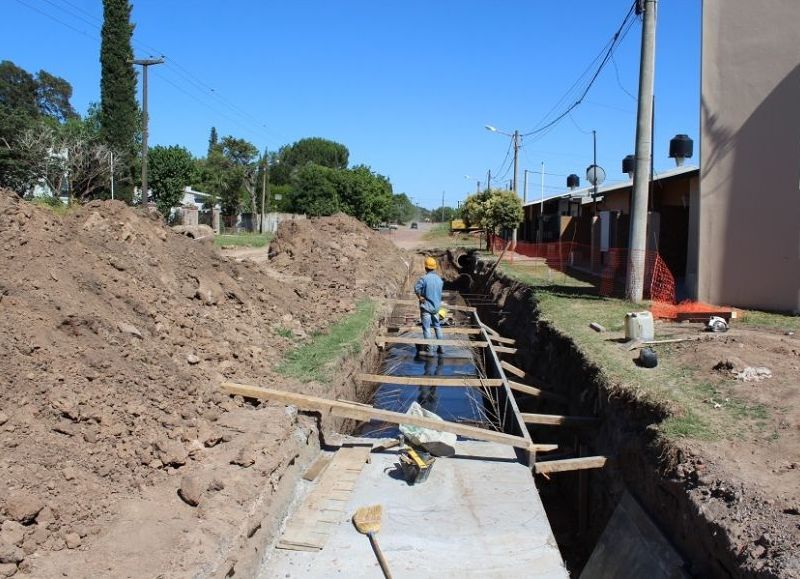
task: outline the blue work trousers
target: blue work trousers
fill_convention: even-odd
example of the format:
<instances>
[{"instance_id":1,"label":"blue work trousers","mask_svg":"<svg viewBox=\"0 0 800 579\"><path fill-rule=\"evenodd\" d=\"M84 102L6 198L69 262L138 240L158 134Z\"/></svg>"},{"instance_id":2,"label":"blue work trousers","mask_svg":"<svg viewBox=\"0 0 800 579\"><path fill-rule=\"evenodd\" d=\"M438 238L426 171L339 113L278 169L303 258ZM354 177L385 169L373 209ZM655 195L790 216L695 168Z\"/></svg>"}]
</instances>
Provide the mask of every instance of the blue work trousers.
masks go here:
<instances>
[{"instance_id":1,"label":"blue work trousers","mask_svg":"<svg viewBox=\"0 0 800 579\"><path fill-rule=\"evenodd\" d=\"M422 326L423 338L427 339L431 339L431 327L433 327L436 339L443 339L442 331L438 314L432 314L424 310L420 310L420 317Z\"/></svg>"}]
</instances>

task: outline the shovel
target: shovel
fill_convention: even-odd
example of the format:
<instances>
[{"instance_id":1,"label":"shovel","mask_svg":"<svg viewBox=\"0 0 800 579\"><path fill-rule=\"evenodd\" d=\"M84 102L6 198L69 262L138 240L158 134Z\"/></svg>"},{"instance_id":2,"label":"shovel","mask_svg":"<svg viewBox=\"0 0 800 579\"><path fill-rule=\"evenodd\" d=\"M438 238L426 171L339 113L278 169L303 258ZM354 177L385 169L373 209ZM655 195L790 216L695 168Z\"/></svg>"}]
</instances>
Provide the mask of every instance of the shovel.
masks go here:
<instances>
[{"instance_id":1,"label":"shovel","mask_svg":"<svg viewBox=\"0 0 800 579\"><path fill-rule=\"evenodd\" d=\"M352 521L358 532L368 535L371 545L386 579L392 579L387 563L378 544L375 534L380 531L382 514L382 505L375 505L359 508L353 516Z\"/></svg>"}]
</instances>

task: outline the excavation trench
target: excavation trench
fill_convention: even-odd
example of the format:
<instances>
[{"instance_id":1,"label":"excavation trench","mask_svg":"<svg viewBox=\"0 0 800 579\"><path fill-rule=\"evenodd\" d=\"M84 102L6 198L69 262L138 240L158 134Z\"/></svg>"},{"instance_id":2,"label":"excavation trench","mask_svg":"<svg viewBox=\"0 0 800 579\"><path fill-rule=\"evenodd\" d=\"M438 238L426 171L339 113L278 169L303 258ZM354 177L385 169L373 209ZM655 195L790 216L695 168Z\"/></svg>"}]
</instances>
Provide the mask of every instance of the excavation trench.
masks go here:
<instances>
[{"instance_id":1,"label":"excavation trench","mask_svg":"<svg viewBox=\"0 0 800 579\"><path fill-rule=\"evenodd\" d=\"M534 426L530 428L534 443L558 443L557 455L539 455L537 461L585 456L602 455L612 458L607 468L556 473L549 477L537 476L536 482L559 548L571 575L580 575L619 504L628 495L632 496L665 540L662 547L677 554L681 572L687 576L743 576L727 538L692 500L684 485L666 476L679 458L679 451L657 438L651 426L664 418L657 410L634 399L610 395L599 368L584 356L571 339L540 318L535 290L492 270L491 264L479 260L475 254L456 250L439 255L452 287L461 291L467 303L476 307L483 322L503 335L516 341L517 353L510 360L556 397L515 395L520 411L578 416L598 417L600 421L596 428L570 428L558 426ZM622 534L622 543L639 538ZM631 535L640 532L630 527Z\"/></svg>"}]
</instances>

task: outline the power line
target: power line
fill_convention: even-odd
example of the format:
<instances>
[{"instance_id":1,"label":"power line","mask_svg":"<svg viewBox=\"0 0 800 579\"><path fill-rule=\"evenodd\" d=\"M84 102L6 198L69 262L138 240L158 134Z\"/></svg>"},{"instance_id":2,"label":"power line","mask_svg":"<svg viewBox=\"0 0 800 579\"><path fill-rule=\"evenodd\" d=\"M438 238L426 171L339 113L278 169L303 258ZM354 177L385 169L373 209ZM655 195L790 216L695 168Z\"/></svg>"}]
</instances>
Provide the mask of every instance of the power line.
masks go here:
<instances>
[{"instance_id":1,"label":"power line","mask_svg":"<svg viewBox=\"0 0 800 579\"><path fill-rule=\"evenodd\" d=\"M229 100L186 68L176 61L170 58L166 63L170 71L181 77L183 81L193 85L197 90L210 95L222 106L227 108L247 122L257 124L258 132L251 127L246 127L251 134L259 135L259 131L270 140L274 137L286 138L270 130L264 122ZM70 16L100 31L102 30L102 21L68 0L60 0L74 10L71 10L51 0L41 0ZM62 20L29 4L22 0L17 0L17 2L42 15L76 32L88 37L90 36L85 30L81 30ZM133 37L132 44L164 56L160 50ZM239 122L191 95L196 100L217 114L242 126L244 126ZM187 92L174 83L169 84L186 94ZM159 78L169 82L165 76L158 74Z\"/></svg>"},{"instance_id":2,"label":"power line","mask_svg":"<svg viewBox=\"0 0 800 579\"><path fill-rule=\"evenodd\" d=\"M563 111L553 119L542 126L538 126L521 136L529 136L544 132L553 127L562 120L573 110L580 105L611 58L616 47L618 47L635 20L631 18L634 14L635 2L630 7L626 15L621 24L601 53L602 57L598 66L586 85L580 92L576 100ZM570 87L570 88L560 100L559 102L563 102L576 86L578 86L585 73ZM550 114L550 112L540 121L539 125L543 124ZM598 57L592 62L597 62Z\"/></svg>"}]
</instances>

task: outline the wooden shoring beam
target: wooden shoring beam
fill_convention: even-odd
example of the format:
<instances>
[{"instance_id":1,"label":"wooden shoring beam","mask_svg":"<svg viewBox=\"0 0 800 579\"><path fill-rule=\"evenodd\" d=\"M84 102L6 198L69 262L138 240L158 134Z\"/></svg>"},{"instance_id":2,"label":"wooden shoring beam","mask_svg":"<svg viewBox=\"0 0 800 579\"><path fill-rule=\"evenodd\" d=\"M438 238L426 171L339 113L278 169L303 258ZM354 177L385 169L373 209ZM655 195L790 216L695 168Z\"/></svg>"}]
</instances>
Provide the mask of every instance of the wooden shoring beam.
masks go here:
<instances>
[{"instance_id":1,"label":"wooden shoring beam","mask_svg":"<svg viewBox=\"0 0 800 579\"><path fill-rule=\"evenodd\" d=\"M456 346L470 348L484 348L488 346L488 342L484 341L457 340L453 339L430 339L411 337L392 336L382 335L376 337L376 343L380 346L386 343L411 344L441 346Z\"/></svg>"},{"instance_id":2,"label":"wooden shoring beam","mask_svg":"<svg viewBox=\"0 0 800 579\"><path fill-rule=\"evenodd\" d=\"M493 335L489 337L493 341L498 342L502 344L515 345L516 343L515 339L507 338L497 335Z\"/></svg>"},{"instance_id":3,"label":"wooden shoring beam","mask_svg":"<svg viewBox=\"0 0 800 579\"><path fill-rule=\"evenodd\" d=\"M595 426L600 422L600 418L594 417L570 416L546 414L526 413L522 413L522 417L526 424L542 425L585 426Z\"/></svg>"},{"instance_id":4,"label":"wooden shoring beam","mask_svg":"<svg viewBox=\"0 0 800 579\"><path fill-rule=\"evenodd\" d=\"M443 334L448 335L477 335L481 334L481 330L478 328L462 327L441 327ZM405 332L420 331L422 330L421 326L409 325L398 325L396 326L387 326L385 331L392 332Z\"/></svg>"},{"instance_id":5,"label":"wooden shoring beam","mask_svg":"<svg viewBox=\"0 0 800 579\"><path fill-rule=\"evenodd\" d=\"M531 386L511 380L508 380L512 390L522 393L537 397L546 398L564 404L568 404L568 400L564 396Z\"/></svg>"},{"instance_id":6,"label":"wooden shoring beam","mask_svg":"<svg viewBox=\"0 0 800 579\"><path fill-rule=\"evenodd\" d=\"M529 437L515 436L500 432L453 422L416 416L339 401L285 391L229 382L225 382L221 384L221 390L231 395L239 395L244 397L272 401L289 405L294 405L304 410L326 412L344 418L366 422L373 420L399 425L404 424L426 428L442 432L447 432L474 439L487 441L523 449L534 453L539 451L538 445L532 443ZM553 445L542 445L543 450L551 450Z\"/></svg>"},{"instance_id":7,"label":"wooden shoring beam","mask_svg":"<svg viewBox=\"0 0 800 579\"><path fill-rule=\"evenodd\" d=\"M502 386L502 380L496 379L488 379L461 377L410 376L401 376L370 374L359 374L355 377L361 382L387 384L422 386L449 387L497 387Z\"/></svg>"},{"instance_id":8,"label":"wooden shoring beam","mask_svg":"<svg viewBox=\"0 0 800 579\"><path fill-rule=\"evenodd\" d=\"M605 467L608 461L608 457L602 456L593 456L591 457L586 457L558 460L536 462L534 469L536 474L547 474L561 472L600 468Z\"/></svg>"},{"instance_id":9,"label":"wooden shoring beam","mask_svg":"<svg viewBox=\"0 0 800 579\"><path fill-rule=\"evenodd\" d=\"M545 389L551 388L550 386L543 381L506 361L503 361L502 364L504 369L517 377L530 382L536 386Z\"/></svg>"},{"instance_id":10,"label":"wooden shoring beam","mask_svg":"<svg viewBox=\"0 0 800 579\"><path fill-rule=\"evenodd\" d=\"M517 348L508 347L495 345L493 348L495 351L499 353L514 354L517 352Z\"/></svg>"},{"instance_id":11,"label":"wooden shoring beam","mask_svg":"<svg viewBox=\"0 0 800 579\"><path fill-rule=\"evenodd\" d=\"M441 306L449 310L455 311L470 312L476 312L476 307L457 305L459 304L448 304L442 303ZM419 307L419 301L415 300L389 299L388 303L399 305L404 305L415 306Z\"/></svg>"}]
</instances>

